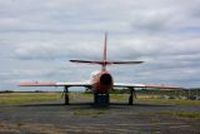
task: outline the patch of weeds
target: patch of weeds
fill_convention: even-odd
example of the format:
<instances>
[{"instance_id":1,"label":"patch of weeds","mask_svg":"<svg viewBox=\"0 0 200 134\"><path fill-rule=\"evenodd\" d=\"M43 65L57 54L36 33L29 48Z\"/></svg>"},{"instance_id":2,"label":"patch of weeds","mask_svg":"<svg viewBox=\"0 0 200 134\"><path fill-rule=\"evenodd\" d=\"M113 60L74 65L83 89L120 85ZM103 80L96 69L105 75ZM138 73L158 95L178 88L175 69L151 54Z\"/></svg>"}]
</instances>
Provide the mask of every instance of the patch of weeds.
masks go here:
<instances>
[{"instance_id":1,"label":"patch of weeds","mask_svg":"<svg viewBox=\"0 0 200 134\"><path fill-rule=\"evenodd\" d=\"M25 124L21 123L17 123L17 127L19 127L19 128L23 126Z\"/></svg>"},{"instance_id":2,"label":"patch of weeds","mask_svg":"<svg viewBox=\"0 0 200 134\"><path fill-rule=\"evenodd\" d=\"M79 110L81 109L74 111L73 114L77 116L86 116L97 117L101 115L105 114L105 110L103 109L96 109L98 110L89 109Z\"/></svg>"}]
</instances>

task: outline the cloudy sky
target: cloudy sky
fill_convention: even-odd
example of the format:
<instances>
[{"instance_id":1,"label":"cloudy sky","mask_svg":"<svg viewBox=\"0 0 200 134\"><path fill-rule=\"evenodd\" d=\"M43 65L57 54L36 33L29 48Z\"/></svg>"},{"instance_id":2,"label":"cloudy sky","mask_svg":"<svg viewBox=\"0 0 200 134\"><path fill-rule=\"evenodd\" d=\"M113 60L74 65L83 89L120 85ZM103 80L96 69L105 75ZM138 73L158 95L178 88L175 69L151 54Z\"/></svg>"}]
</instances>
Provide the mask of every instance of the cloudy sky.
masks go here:
<instances>
[{"instance_id":1,"label":"cloudy sky","mask_svg":"<svg viewBox=\"0 0 200 134\"><path fill-rule=\"evenodd\" d=\"M69 63L68 59L89 59L96 60L102 58L102 52L105 30L109 33L108 41L109 57L110 60L143 60L146 62L140 65L118 66L111 66L108 68L117 82L126 82L163 84L167 84L188 87L200 87L200 15L199 0L108 0L20 0L0 0L0 90L13 89L21 89L15 85L22 81L83 81L89 79L91 71L92 72L101 68L96 66Z\"/></svg>"}]
</instances>

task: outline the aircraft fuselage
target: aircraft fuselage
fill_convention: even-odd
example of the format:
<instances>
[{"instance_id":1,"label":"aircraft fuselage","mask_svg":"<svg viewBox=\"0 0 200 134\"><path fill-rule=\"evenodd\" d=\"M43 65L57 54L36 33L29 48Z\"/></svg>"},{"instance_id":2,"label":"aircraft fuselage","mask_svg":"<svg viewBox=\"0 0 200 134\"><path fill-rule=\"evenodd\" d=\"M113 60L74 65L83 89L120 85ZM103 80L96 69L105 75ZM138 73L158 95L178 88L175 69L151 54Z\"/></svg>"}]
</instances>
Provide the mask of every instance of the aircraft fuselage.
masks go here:
<instances>
[{"instance_id":1,"label":"aircraft fuselage","mask_svg":"<svg viewBox=\"0 0 200 134\"><path fill-rule=\"evenodd\" d=\"M109 72L107 71L102 71L94 75L91 82L92 82L92 89L94 93L98 93L105 94L109 92L109 90L113 89L113 85L114 81L113 83L113 78Z\"/></svg>"}]
</instances>

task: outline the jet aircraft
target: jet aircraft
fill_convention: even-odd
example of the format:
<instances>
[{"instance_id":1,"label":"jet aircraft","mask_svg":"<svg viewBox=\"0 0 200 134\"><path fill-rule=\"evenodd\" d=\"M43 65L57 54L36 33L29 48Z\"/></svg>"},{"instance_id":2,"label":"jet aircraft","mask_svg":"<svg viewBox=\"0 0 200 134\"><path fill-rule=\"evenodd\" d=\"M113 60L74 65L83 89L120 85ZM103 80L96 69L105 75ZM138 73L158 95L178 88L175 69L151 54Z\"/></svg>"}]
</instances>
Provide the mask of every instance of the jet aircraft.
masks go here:
<instances>
[{"instance_id":1,"label":"jet aircraft","mask_svg":"<svg viewBox=\"0 0 200 134\"><path fill-rule=\"evenodd\" d=\"M68 88L73 87L85 87L86 89L90 89L94 95L94 104L99 105L108 105L110 101L109 92L114 89L117 88L125 88L130 89L130 95L128 100L128 104L132 105L133 103L133 99L136 95L135 94L135 89L150 89L154 88L161 89L170 89L172 90L181 89L183 88L174 86L154 85L137 84L133 83L118 83L114 82L114 80L112 76L109 72L106 67L110 65L131 64L140 64L144 62L142 61L109 61L107 58L107 33L105 33L105 37L103 55L103 59L101 60L71 60L69 61L75 63L92 64L96 64L102 66L102 67L101 71L93 75L91 80L87 82L36 82L23 82L19 84L19 86L28 87L35 87L39 86L48 87L64 87L65 103L66 105L69 104L69 99Z\"/></svg>"}]
</instances>

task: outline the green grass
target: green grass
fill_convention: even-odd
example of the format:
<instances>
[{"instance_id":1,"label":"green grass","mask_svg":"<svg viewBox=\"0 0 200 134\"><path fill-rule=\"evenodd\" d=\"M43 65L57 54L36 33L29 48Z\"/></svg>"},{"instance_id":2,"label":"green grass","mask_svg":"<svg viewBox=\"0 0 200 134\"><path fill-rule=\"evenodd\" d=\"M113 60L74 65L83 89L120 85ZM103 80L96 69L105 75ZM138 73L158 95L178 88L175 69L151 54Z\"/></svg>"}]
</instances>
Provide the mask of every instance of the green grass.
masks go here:
<instances>
[{"instance_id":1,"label":"green grass","mask_svg":"<svg viewBox=\"0 0 200 134\"><path fill-rule=\"evenodd\" d=\"M110 94L110 98L111 102L127 102L128 100L128 94Z\"/></svg>"},{"instance_id":2,"label":"green grass","mask_svg":"<svg viewBox=\"0 0 200 134\"><path fill-rule=\"evenodd\" d=\"M164 112L159 112L159 114L164 115L169 115L178 117L187 118L196 119L200 119L200 112L176 112L166 111Z\"/></svg>"},{"instance_id":3,"label":"green grass","mask_svg":"<svg viewBox=\"0 0 200 134\"><path fill-rule=\"evenodd\" d=\"M41 102L39 103L45 102L54 101L63 99L60 93L4 93L0 94L0 105L4 105L3 104L7 105L12 104L10 105L21 104L36 103ZM200 106L200 102L199 100L195 100L177 99L170 99L160 98L160 96L158 95L138 95L136 101L136 103L140 103L155 104L168 104L177 105L196 106ZM93 94L83 93L71 93L69 94L70 100L70 102L93 102ZM111 102L119 103L122 102L128 103L128 99L129 95L127 94L110 94L110 98Z\"/></svg>"},{"instance_id":4,"label":"green grass","mask_svg":"<svg viewBox=\"0 0 200 134\"><path fill-rule=\"evenodd\" d=\"M44 102L58 100L60 98L60 94L56 93L8 93L4 94L0 94L0 104L2 105L6 104L4 105L11 105L22 104L33 103Z\"/></svg>"},{"instance_id":5,"label":"green grass","mask_svg":"<svg viewBox=\"0 0 200 134\"><path fill-rule=\"evenodd\" d=\"M200 106L200 101L198 100L192 100L176 99L168 99L152 98L140 98L140 96L137 100L137 102L147 103L150 104L148 103L153 104L166 104L179 105L194 106Z\"/></svg>"},{"instance_id":6,"label":"green grass","mask_svg":"<svg viewBox=\"0 0 200 134\"><path fill-rule=\"evenodd\" d=\"M70 102L75 103L81 103L84 102L82 103L86 102L88 103L89 102L93 102L93 94L85 93L69 93L69 102L72 103Z\"/></svg>"},{"instance_id":7,"label":"green grass","mask_svg":"<svg viewBox=\"0 0 200 134\"><path fill-rule=\"evenodd\" d=\"M179 99L166 99L161 97L161 95L146 95L142 94L144 95L137 95L136 103L140 103L155 104L162 104L177 105L194 106L200 106L200 102L199 100L195 100ZM114 102L128 102L128 99L129 95L127 94L113 94L109 95L111 96L111 101Z\"/></svg>"}]
</instances>

